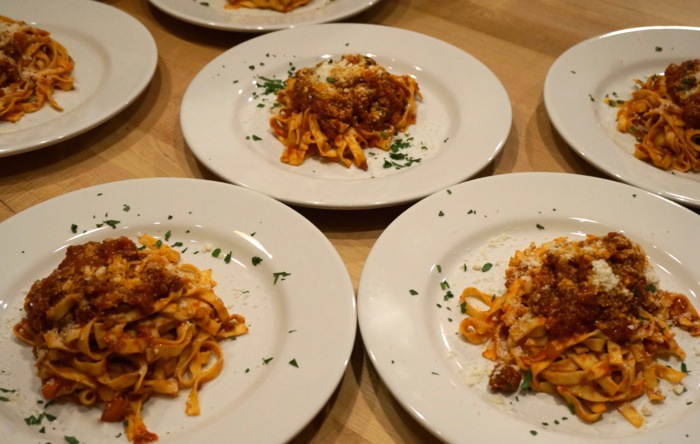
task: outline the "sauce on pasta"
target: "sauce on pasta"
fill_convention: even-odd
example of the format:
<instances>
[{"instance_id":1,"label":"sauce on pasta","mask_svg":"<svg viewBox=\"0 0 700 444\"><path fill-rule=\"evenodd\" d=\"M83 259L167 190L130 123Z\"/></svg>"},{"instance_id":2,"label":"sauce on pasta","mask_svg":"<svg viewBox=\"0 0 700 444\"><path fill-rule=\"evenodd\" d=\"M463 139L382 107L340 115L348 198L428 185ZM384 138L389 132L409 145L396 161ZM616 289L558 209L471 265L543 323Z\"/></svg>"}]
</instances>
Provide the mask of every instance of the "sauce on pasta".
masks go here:
<instances>
[{"instance_id":1,"label":"sauce on pasta","mask_svg":"<svg viewBox=\"0 0 700 444\"><path fill-rule=\"evenodd\" d=\"M229 0L225 7L229 9L247 8L254 9L269 9L285 13L305 5L309 3L310 0Z\"/></svg>"},{"instance_id":2,"label":"sauce on pasta","mask_svg":"<svg viewBox=\"0 0 700 444\"><path fill-rule=\"evenodd\" d=\"M140 249L127 237L69 246L64 259L50 275L34 283L25 299L25 316L14 328L15 336L33 348L36 359L35 366L42 383L42 395L48 400L63 399L87 406L102 406L102 420L107 422L124 421L128 439L138 444L156 441L158 436L148 430L141 417L141 406L153 395L176 396L180 390L189 389L185 412L189 415L199 415L198 391L202 385L218 376L223 364L223 354L218 341L248 332L244 317L230 313L213 291L215 285L210 270L200 270L192 265L179 263L179 253L148 235L139 238L145 249Z\"/></svg>"},{"instance_id":3,"label":"sauce on pasta","mask_svg":"<svg viewBox=\"0 0 700 444\"><path fill-rule=\"evenodd\" d=\"M461 295L462 309L468 315L460 323L460 333L470 343L487 345L482 355L496 364L488 382L493 391L515 392L525 379L532 390L559 395L583 421L594 422L612 405L633 425L640 427L645 420L631 402L645 394L652 402L665 399L657 380L662 379L678 385L686 374L656 361L660 356L673 356L683 362L686 353L675 341L672 326L681 327L694 336L700 336L700 316L685 295L662 290L642 248L620 233L610 233L605 236L592 236L580 241L571 241L562 237L538 246L534 244L514 254L506 271L506 291L501 295L489 295L473 287L466 288ZM478 309L475 300L487 307Z\"/></svg>"},{"instance_id":4,"label":"sauce on pasta","mask_svg":"<svg viewBox=\"0 0 700 444\"><path fill-rule=\"evenodd\" d=\"M72 76L74 61L63 46L51 38L49 32L35 28L23 22L14 20L0 15L0 121L18 122L24 114L34 112L42 108L47 101L58 111L63 109L54 98L53 93L55 89L70 90L74 88L74 80Z\"/></svg>"},{"instance_id":5,"label":"sauce on pasta","mask_svg":"<svg viewBox=\"0 0 700 444\"><path fill-rule=\"evenodd\" d=\"M685 172L700 172L700 59L684 61L681 65L670 64L662 74L652 74L645 81L635 80L636 89L628 100L615 100L606 96L606 101L609 105L619 107L617 114L617 128L620 132L632 134L636 139L634 156L661 169Z\"/></svg>"},{"instance_id":6,"label":"sauce on pasta","mask_svg":"<svg viewBox=\"0 0 700 444\"><path fill-rule=\"evenodd\" d=\"M285 87L278 92L277 101L281 106L278 112L270 120L271 130L285 147L280 161L294 165L300 165L309 157L317 155L324 159L340 162L347 167L354 165L365 170L369 167L363 149L372 147L389 150L394 133L403 131L416 122L416 98L420 98L419 86L411 76L391 74L372 58L351 53L336 60L331 59L320 62L316 66L299 69L285 81Z\"/></svg>"}]
</instances>

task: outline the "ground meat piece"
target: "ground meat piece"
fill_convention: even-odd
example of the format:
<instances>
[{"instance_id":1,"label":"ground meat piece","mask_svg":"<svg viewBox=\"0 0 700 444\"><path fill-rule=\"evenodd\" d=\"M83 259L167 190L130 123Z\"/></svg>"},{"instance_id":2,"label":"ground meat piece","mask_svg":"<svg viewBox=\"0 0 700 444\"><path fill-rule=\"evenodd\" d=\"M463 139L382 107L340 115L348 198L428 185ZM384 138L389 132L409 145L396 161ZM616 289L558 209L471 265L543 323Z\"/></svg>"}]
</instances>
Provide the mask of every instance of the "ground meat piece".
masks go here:
<instances>
[{"instance_id":1,"label":"ground meat piece","mask_svg":"<svg viewBox=\"0 0 700 444\"><path fill-rule=\"evenodd\" d=\"M494 391L498 391L508 393L513 393L518 390L521 380L521 374L518 368L514 366L501 363L497 363L489 377L489 388Z\"/></svg>"},{"instance_id":2,"label":"ground meat piece","mask_svg":"<svg viewBox=\"0 0 700 444\"><path fill-rule=\"evenodd\" d=\"M667 90L674 102L682 108L684 121L693 128L700 128L700 61L699 59L685 61L679 65L673 64L669 65L664 73Z\"/></svg>"}]
</instances>

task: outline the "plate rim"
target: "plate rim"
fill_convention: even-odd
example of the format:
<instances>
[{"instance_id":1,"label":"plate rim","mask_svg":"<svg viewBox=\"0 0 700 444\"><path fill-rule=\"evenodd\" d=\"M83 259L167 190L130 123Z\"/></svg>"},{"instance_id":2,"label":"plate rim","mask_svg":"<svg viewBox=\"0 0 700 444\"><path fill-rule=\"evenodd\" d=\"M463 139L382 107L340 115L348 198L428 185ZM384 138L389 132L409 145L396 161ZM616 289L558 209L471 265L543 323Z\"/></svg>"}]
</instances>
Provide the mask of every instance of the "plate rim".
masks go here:
<instances>
[{"instance_id":1,"label":"plate rim","mask_svg":"<svg viewBox=\"0 0 700 444\"><path fill-rule=\"evenodd\" d=\"M96 115L81 119L83 123L72 125L72 129L68 132L45 137L39 140L29 140L4 146L0 142L0 158L46 148L80 135L104 123L121 112L135 101L146 90L156 72L158 60L158 50L155 40L150 32L139 20L127 13L113 6L96 1L70 0L55 0L47 5L39 0L23 0L15 1L13 7L24 11L27 16L31 15L36 18L31 20L34 25L42 29L47 28L60 43L60 37L50 30L52 23L61 24L64 16L54 14L58 10L64 11L67 7L81 12L75 15L85 14L93 14L91 19L95 20L94 13L98 13L101 19L119 20L122 26L115 26L110 28L112 33L129 32L129 35L137 35L141 39L142 51L148 61L139 73L140 82L136 82L125 91L124 96L110 100L111 106ZM104 36L98 33L95 38L102 48L109 52L111 47L109 41L114 35ZM59 115L46 123L50 123L57 119L70 119L69 115ZM118 64L118 60L112 60L115 54L111 52L109 62ZM110 90L110 85L106 86L101 91L106 91ZM17 10L13 8L11 15L15 15ZM78 106L82 106L87 102L80 102ZM20 20L31 21L26 17ZM128 25L128 29L124 29L124 25ZM70 112L70 108L63 111Z\"/></svg>"},{"instance_id":2,"label":"plate rim","mask_svg":"<svg viewBox=\"0 0 700 444\"><path fill-rule=\"evenodd\" d=\"M428 35L383 25L369 24L342 23L312 25L265 34L231 48L208 63L195 77L187 88L181 103L180 123L187 146L199 161L223 180L255 189L289 204L326 209L370 209L397 205L418 200L444 187L470 178L488 166L504 148L513 126L512 106L506 89L498 77L480 60L458 47ZM348 43L348 35L368 35L377 37L398 36L434 46L459 56L461 64L467 66L486 83L493 97L484 113L496 118L487 120L493 122L494 130L482 135L486 142L475 143L478 154L459 168L453 167L446 175L444 167L451 167L455 160L464 160L470 153L467 149L459 150L457 146L468 146L466 139L474 135L457 128L451 136L460 136L459 140L448 137L444 142L451 151L451 158L438 155L411 170L385 176L352 181L334 180L329 182L338 187L333 193L322 190L329 181L317 177L301 179L282 167L270 171L282 173L275 181L285 180L289 182L276 184L257 176L245 161L231 162L225 166L213 158L212 153L217 154L217 149L202 140L207 138L196 127L205 127L208 122L195 110L206 105L202 93L218 74L214 72L228 61L243 57L247 51L266 52L260 49L274 42L320 32L335 38L331 43L324 43L324 47L339 53L351 51L362 52L361 48L344 50ZM375 43L373 48L360 39L364 51L379 57L377 46L386 48L384 57L389 58L393 55L384 42ZM242 136L232 147L239 155L249 156L246 161L257 161L257 157L247 155L245 141ZM392 194L367 193L363 188L373 189L379 182L385 190L394 185ZM431 178L421 185L403 186L412 181L406 177ZM296 195L286 194L292 185ZM290 60L300 55L296 53L289 56ZM459 108L468 112L471 108ZM460 107L466 106L458 101ZM235 68L242 72L244 68Z\"/></svg>"},{"instance_id":3,"label":"plate rim","mask_svg":"<svg viewBox=\"0 0 700 444\"><path fill-rule=\"evenodd\" d=\"M338 21L358 14L370 8L382 0L362 0L361 4L352 2L356 0L345 0L348 6L353 6L333 15L323 16L313 19L284 22L277 24L264 23L264 21L252 22L244 24L228 23L224 21L210 20L198 16L185 13L182 9L179 9L166 0L149 0L150 4L169 15L184 22L212 29L235 32L242 32L261 33L279 30L301 26L305 26L322 23L328 23Z\"/></svg>"},{"instance_id":4,"label":"plate rim","mask_svg":"<svg viewBox=\"0 0 700 444\"><path fill-rule=\"evenodd\" d=\"M644 180L642 169L654 176L658 176L662 171L650 165L636 165L632 162L630 171L621 169L619 164L612 165L609 159L589 147L590 143L574 135L571 122L567 122L563 115L563 104L558 101L556 90L556 83L561 81L571 69L563 64L578 53L617 38L639 33L672 31L683 32L692 32L695 36L700 31L700 27L692 26L670 25L672 26L645 26L624 28L588 38L572 46L557 57L548 70L544 83L544 101L551 123L568 146L582 158L601 171L610 176L634 186L638 187L685 205L700 208L700 188L694 193L683 192L661 185L655 186ZM610 149L619 150L618 145L607 137ZM668 174L673 172L662 172Z\"/></svg>"},{"instance_id":5,"label":"plate rim","mask_svg":"<svg viewBox=\"0 0 700 444\"><path fill-rule=\"evenodd\" d=\"M372 305L385 298L387 302L380 304L383 309L399 300L400 307L397 311L411 313L410 305L416 304L420 307L424 307L422 300L429 298L418 294L409 293L409 289L416 287L428 280L421 277L405 280L400 285L389 281L401 279L398 272L387 275L386 264L391 262L389 250L397 251L396 244L400 239L402 255L409 251L421 251L420 246L427 241L423 234L439 229L428 225L440 226L440 232L455 238L455 242L465 236L469 230L484 229L483 225L503 223L502 216L498 214L493 219L475 223L473 228L469 223L463 223L459 229L439 223L443 209L447 218L452 209L446 203L450 199L462 199L467 205L455 205L462 209L474 208L473 215L467 215L466 211L455 217L462 223L465 218L478 217L488 218L498 212L493 209L493 205L485 204L491 212L488 216L479 211L480 204L490 201L496 201L495 196L488 196L486 190L500 190L505 194L510 189L522 189L526 186L544 180L551 184L557 181L567 181L567 190L575 184L583 195L587 184L610 191L614 191L616 202L628 198L629 207L649 204L659 206L672 210L674 215L682 214L688 218L698 218L697 214L677 203L658 195L612 179L566 173L550 172L520 172L483 177L464 182L434 194L420 201L401 214L387 227L376 241L365 262L358 285L358 323L361 336L371 362L387 389L402 407L427 430L439 438L448 442L459 442L464 440L466 436L497 441L504 438L512 438L510 428L503 428L502 432L493 427L487 431L476 431L472 422L466 421L458 430L454 428L456 413L452 414L452 421L447 424L445 418L447 407L441 404L428 411L419 407L426 404L429 397L431 405L436 403L436 393L444 394L446 385L454 391L453 380L439 384L439 390L433 391L438 384L430 381L437 376L428 376L425 372L418 375L404 364L400 365L404 356L401 351L396 351L397 347L405 348L408 343L415 347L411 339L417 336L426 336L430 315L412 322L420 326L408 333L399 347L400 340L392 341L387 346L387 325L382 333L377 325L389 319L389 315L382 316L372 312ZM540 428L535 439L547 444L561 441L562 436L574 442L606 442L606 437L579 436L570 434L565 435L551 428L547 430ZM530 208L533 221L541 218L546 211L555 211L548 216L576 218L569 214L564 215L556 212L557 202L543 205L539 199L537 208ZM489 406L476 400L482 411L458 410L462 418L468 417L485 419L491 411ZM412 389L401 387L402 383L392 379L394 373L405 375L411 372ZM532 433L533 425L529 424L522 425L518 416L512 416L512 424L518 424L518 431L524 431L523 440ZM623 442L638 443L643 440L640 435L609 438L609 442ZM417 348L412 353L419 353L422 361L448 359L435 350L435 355L421 353ZM449 402L449 408L459 404L459 409L466 408L471 401L460 399ZM420 227L409 236L396 230L405 230L421 222ZM430 396L425 393L412 393L418 391L418 383L430 388ZM418 216L425 215L436 218L435 224L428 224ZM645 430L655 439L663 428L659 427L651 430ZM456 254L455 249L436 253L448 256ZM440 279L450 279L438 268L436 269ZM452 287L452 292L459 294L463 288ZM523 202L527 202L522 195L526 191L522 191L517 194ZM383 349L391 348L394 352L381 354ZM601 220L604 229L611 220ZM435 365L435 374L444 368ZM420 264L426 269L428 258ZM699 300L694 300L694 305L700 308ZM502 204L503 213L507 212L506 204ZM437 331L427 331L428 334L438 335ZM578 214L578 218L586 218L587 214ZM586 206L592 207L596 202L588 202ZM699 253L692 253L691 257L700 257ZM617 230L624 231L624 226L617 226ZM686 421L693 414L685 414ZM544 197L546 192L538 188ZM416 236L421 238L417 241L412 241ZM480 385L476 390L484 390ZM455 332L458 324L454 322ZM405 294L405 303L401 294ZM429 299L434 303L438 299ZM396 312L390 315L396 318ZM678 432L687 433L687 429ZM418 303L415 298L422 298ZM680 225L675 223L673 229ZM528 219L528 223L535 223Z\"/></svg>"},{"instance_id":6,"label":"plate rim","mask_svg":"<svg viewBox=\"0 0 700 444\"><path fill-rule=\"evenodd\" d=\"M19 238L15 233L16 229L25 230L32 225L27 222L48 211L64 208L66 203L72 201L74 206L79 204L76 199L82 201L100 199L102 195L126 199L134 193L172 192L173 188L189 190L186 195L210 191L218 199L225 195L232 202L255 202L258 209L262 209L270 218L275 217L271 224L280 224L279 220L284 220L287 226L296 226L296 234L307 239L307 244L316 246L329 270L334 270L333 292L326 305L333 303L335 332L330 336L334 341L325 341L329 345L323 354L318 352L319 347L313 350L313 356L325 362L323 369L308 369L301 379L307 382L315 381L313 394L301 403L296 397L294 412L287 411L288 403L275 404L266 408L267 418L275 418L275 427L250 427L240 436L248 436L252 441L257 436L268 442L283 442L294 437L307 426L332 398L346 372L357 334L355 292L346 266L328 238L305 217L293 209L263 194L227 183L203 179L158 177L160 178L137 178L105 183L76 190L45 201L16 214L0 223L0 240ZM263 398L247 395L242 403L249 402L257 407L298 393L294 390L273 390L271 385L284 381L285 374L299 371L280 361L256 389L264 391ZM214 437L223 435L231 423L225 412L216 414L212 411L205 435ZM183 443L191 439L192 430L181 430L179 434L166 434L167 429L158 433L161 438ZM257 224L263 216L239 211L231 206L230 212L240 214L239 224ZM44 247L48 251L54 246L66 245L77 235L68 232L60 235L43 234L40 238L57 237L56 244ZM71 215L64 214L44 223L55 225L71 220ZM141 224L151 221L140 219L141 215L126 216L128 223ZM17 247L24 244L26 237L13 243L4 242L14 247L11 251L13 256L18 257ZM32 261L30 247L22 253L22 260L28 263ZM101 238L117 236L111 229L103 228ZM12 313L3 312L8 306L0 307L0 317L4 320L11 318ZM117 201L105 201L105 205L111 205L118 209L127 202ZM196 210L197 206L189 202L182 202L184 211ZM19 295L12 298L12 306L19 304L23 297ZM217 222L211 229L221 229L225 222ZM301 283L296 285L297 290L287 288L286 292L298 291L298 287L310 284ZM0 276L9 275L13 270L0 270ZM276 249L278 254L286 246L280 245ZM14 283L4 284L0 281L0 289ZM321 288L329 289L330 283L326 282ZM16 434L25 430L21 427L16 427ZM178 431L175 425L169 424L173 432ZM186 395L178 397L184 405ZM309 387L297 388L309 393ZM251 411L244 416L259 415ZM302 360L298 366L303 370L304 364ZM218 215L227 212L216 209ZM282 256L288 256L293 253L289 251ZM241 416L241 410L237 409L237 416ZM283 235L275 234L274 239ZM162 209L158 211L178 211ZM303 337L310 335L308 330ZM276 242L268 239L268 243Z\"/></svg>"}]
</instances>

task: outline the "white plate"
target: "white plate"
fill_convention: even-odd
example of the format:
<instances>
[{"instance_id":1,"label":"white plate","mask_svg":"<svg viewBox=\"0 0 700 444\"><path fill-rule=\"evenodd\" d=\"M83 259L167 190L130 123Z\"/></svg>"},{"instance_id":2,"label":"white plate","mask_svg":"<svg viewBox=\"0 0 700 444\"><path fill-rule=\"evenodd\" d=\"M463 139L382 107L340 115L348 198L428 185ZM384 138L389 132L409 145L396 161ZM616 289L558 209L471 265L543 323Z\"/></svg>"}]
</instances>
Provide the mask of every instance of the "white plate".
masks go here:
<instances>
[{"instance_id":1,"label":"white plate","mask_svg":"<svg viewBox=\"0 0 700 444\"><path fill-rule=\"evenodd\" d=\"M629 98L634 86L633 79L643 79L655 73L662 73L670 63L678 64L686 60L698 58L698 47L700 43L700 28L680 27L649 27L622 30L590 39L576 45L561 55L550 68L544 84L544 101L552 123L567 143L588 162L615 178L690 206L700 207L700 174L694 173L666 172L633 157L635 140L632 135L619 133L616 128L616 109L604 104L604 97L616 93L619 99Z\"/></svg>"},{"instance_id":2,"label":"white plate","mask_svg":"<svg viewBox=\"0 0 700 444\"><path fill-rule=\"evenodd\" d=\"M17 20L22 20L31 25L50 32L52 37L64 46L75 61L73 76L75 80L75 89L71 91L56 91L54 97L64 109L61 113L47 105L35 113L25 114L18 123L0 122L0 157L24 152L48 146L82 133L104 122L128 106L147 86L155 71L157 60L157 48L151 35L141 23L129 15L113 7L97 2L88 2L80 0L8 0L3 2L1 14Z\"/></svg>"},{"instance_id":3,"label":"white plate","mask_svg":"<svg viewBox=\"0 0 700 444\"><path fill-rule=\"evenodd\" d=\"M225 9L227 0L149 0L151 4L168 14L183 21L210 28L233 31L258 32L263 32L305 25L336 21L356 14L378 3L381 0L312 0L308 4L287 13L282 13L271 10L260 10L243 8L239 9Z\"/></svg>"},{"instance_id":4,"label":"white plate","mask_svg":"<svg viewBox=\"0 0 700 444\"><path fill-rule=\"evenodd\" d=\"M58 404L46 409L58 418L53 423L44 422L46 433L38 434L39 427L25 425L24 418L41 413L39 385L31 350L14 339L11 326L20 319L24 297L33 281L48 274L64 256L66 245L125 235L133 239L145 231L163 240L170 231L169 244L183 242L181 261L212 269L216 292L233 312L244 315L250 332L234 341L222 343L225 359L222 373L200 390L201 416L189 417L184 414L186 392L175 398L152 398L145 404L144 419L148 428L168 443L228 442L234 434L238 442L285 442L297 434L327 402L343 375L353 346L356 329L354 290L344 264L328 240L311 223L285 205L253 191L223 183L200 180L162 178L117 182L80 190L37 205L0 224L0 242L3 246L3 265L0 269L0 353L2 357L0 388L17 391L0 394L11 399L0 403L0 426L5 442L63 442L63 436L73 436L84 442L127 444L121 424L99 422L100 409L83 409L71 404ZM206 251L207 244L222 251L219 260ZM115 229L101 223L106 220L116 220ZM260 265L251 265L254 256L262 258ZM224 260L227 253L232 252L229 264ZM73 235L71 225L78 225Z\"/></svg>"},{"instance_id":5,"label":"white plate","mask_svg":"<svg viewBox=\"0 0 700 444\"><path fill-rule=\"evenodd\" d=\"M487 292L502 294L505 268L514 251L562 235L581 240L585 233L602 234L619 230L642 245L657 271L664 289L684 292L700 308L696 297L700 292L700 240L693 229L700 223L698 216L682 206L642 190L611 180L553 173L517 173L472 180L435 194L412 206L387 228L371 250L361 276L358 293L358 318L362 337L374 367L398 401L427 428L447 442L522 442L553 443L628 442L632 443L683 442L700 437L700 425L697 420L700 401L700 339L679 333L677 338L688 353L687 364L691 372L683 382L689 391L679 397L667 390L667 402L654 407L641 430L637 430L616 412L608 412L600 422L589 426L574 417L565 405L550 395L534 394L507 397L488 393L487 382L493 364L480 355L484 348L466 343L457 332L462 317L458 298L465 286L475 286ZM480 270L486 262L494 264L487 273ZM447 285L455 297L446 300Z\"/></svg>"},{"instance_id":6,"label":"white plate","mask_svg":"<svg viewBox=\"0 0 700 444\"><path fill-rule=\"evenodd\" d=\"M266 34L234 47L212 61L195 77L184 95L181 111L181 124L186 142L199 160L214 172L228 181L255 189L283 201L299 205L342 209L380 207L419 199L437 190L469 178L491 162L504 144L511 127L511 107L507 93L495 75L475 58L455 47L433 38L409 31L375 25L345 24L325 24L308 26ZM284 147L274 136L268 124L276 98L274 94L263 95L260 77L286 80L289 69L314 65L325 58L342 56L349 53L360 53L372 56L392 73L415 76L423 97L417 108L417 123L409 128L407 133L415 138L407 154L423 160L403 169L382 168L388 154L379 149L370 149L368 171L310 158L300 166L290 166L279 161Z\"/></svg>"}]
</instances>

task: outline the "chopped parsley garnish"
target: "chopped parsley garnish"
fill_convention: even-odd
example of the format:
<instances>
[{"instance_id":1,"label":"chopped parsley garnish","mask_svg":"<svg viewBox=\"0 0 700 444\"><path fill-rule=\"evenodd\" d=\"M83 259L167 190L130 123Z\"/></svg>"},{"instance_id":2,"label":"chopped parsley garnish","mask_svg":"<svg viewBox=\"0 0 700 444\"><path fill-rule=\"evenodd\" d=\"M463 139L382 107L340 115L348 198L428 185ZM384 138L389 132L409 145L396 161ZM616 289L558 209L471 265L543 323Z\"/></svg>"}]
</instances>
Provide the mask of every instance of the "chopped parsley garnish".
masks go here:
<instances>
[{"instance_id":1,"label":"chopped parsley garnish","mask_svg":"<svg viewBox=\"0 0 700 444\"><path fill-rule=\"evenodd\" d=\"M291 275L289 274L291 273L283 272L275 272L274 274L273 272L274 279L273 284L276 284L278 280L278 279L285 280L286 277Z\"/></svg>"},{"instance_id":2,"label":"chopped parsley garnish","mask_svg":"<svg viewBox=\"0 0 700 444\"><path fill-rule=\"evenodd\" d=\"M531 390L532 373L531 369L528 369L525 374L523 378L523 380L520 387L520 391L523 392L527 392Z\"/></svg>"},{"instance_id":3,"label":"chopped parsley garnish","mask_svg":"<svg viewBox=\"0 0 700 444\"><path fill-rule=\"evenodd\" d=\"M289 361L289 364L297 368L299 368L299 366L296 360L297 359L291 359L293 360Z\"/></svg>"},{"instance_id":4,"label":"chopped parsley garnish","mask_svg":"<svg viewBox=\"0 0 700 444\"><path fill-rule=\"evenodd\" d=\"M255 266L259 265L263 260L263 259L257 256L254 256L252 259L252 264Z\"/></svg>"},{"instance_id":5,"label":"chopped parsley garnish","mask_svg":"<svg viewBox=\"0 0 700 444\"><path fill-rule=\"evenodd\" d=\"M262 83L256 82L256 86L263 89L262 95L266 95L275 94L286 86L284 80L267 78L262 76L257 77L263 81Z\"/></svg>"},{"instance_id":6,"label":"chopped parsley garnish","mask_svg":"<svg viewBox=\"0 0 700 444\"><path fill-rule=\"evenodd\" d=\"M392 143L389 149L389 159L386 158L382 168L394 168L399 169L411 166L415 163L421 162L420 158L411 157L400 151L412 146L414 138L408 135L406 138L396 138Z\"/></svg>"},{"instance_id":7,"label":"chopped parsley garnish","mask_svg":"<svg viewBox=\"0 0 700 444\"><path fill-rule=\"evenodd\" d=\"M269 357L271 358L263 358L263 365L268 365L273 359L273 357Z\"/></svg>"},{"instance_id":8,"label":"chopped parsley garnish","mask_svg":"<svg viewBox=\"0 0 700 444\"><path fill-rule=\"evenodd\" d=\"M491 263L486 263L482 266L481 270L482 272L486 272L490 270L492 268L493 264Z\"/></svg>"},{"instance_id":9,"label":"chopped parsley garnish","mask_svg":"<svg viewBox=\"0 0 700 444\"><path fill-rule=\"evenodd\" d=\"M117 224L121 223L119 222L121 221L113 220L106 220L101 224L96 225L99 227L100 227L104 224L109 226L113 229L116 229Z\"/></svg>"},{"instance_id":10,"label":"chopped parsley garnish","mask_svg":"<svg viewBox=\"0 0 700 444\"><path fill-rule=\"evenodd\" d=\"M409 290L410 295L414 296L419 294L416 290L412 289Z\"/></svg>"}]
</instances>

